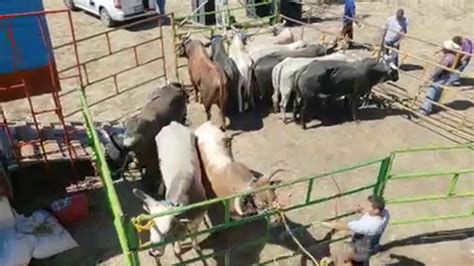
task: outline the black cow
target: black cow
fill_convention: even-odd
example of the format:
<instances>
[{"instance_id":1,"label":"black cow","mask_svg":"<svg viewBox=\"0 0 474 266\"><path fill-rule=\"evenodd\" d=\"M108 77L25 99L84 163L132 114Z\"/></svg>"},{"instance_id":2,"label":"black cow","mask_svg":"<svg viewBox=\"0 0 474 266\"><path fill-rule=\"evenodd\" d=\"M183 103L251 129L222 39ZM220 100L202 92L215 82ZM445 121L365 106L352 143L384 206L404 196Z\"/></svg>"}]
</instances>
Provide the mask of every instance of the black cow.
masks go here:
<instances>
[{"instance_id":1,"label":"black cow","mask_svg":"<svg viewBox=\"0 0 474 266\"><path fill-rule=\"evenodd\" d=\"M238 112L238 89L240 76L241 76L238 68L234 61L229 57L227 52L224 46L224 37L220 35L216 35L211 38L210 44L211 46L211 57L212 61L221 67L224 71L228 79L228 83L229 99L227 103L229 105L225 108L228 114L234 114Z\"/></svg>"},{"instance_id":2,"label":"black cow","mask_svg":"<svg viewBox=\"0 0 474 266\"><path fill-rule=\"evenodd\" d=\"M300 123L304 130L309 109L315 104L317 99L336 99L345 96L346 107L350 112L354 121L357 121L356 113L361 97L368 95L375 84L389 80L394 81L398 81L398 72L396 67L390 62L388 58L382 58L378 63L376 59L370 58L366 58L355 62L331 61L316 61L311 63L298 71L295 80L295 84L296 98L294 102L293 114L295 122Z\"/></svg>"},{"instance_id":3,"label":"black cow","mask_svg":"<svg viewBox=\"0 0 474 266\"><path fill-rule=\"evenodd\" d=\"M329 48L325 45L315 44L310 44L304 48L293 51L279 51L263 57L257 60L253 67L253 78L259 90L259 98L265 102L271 102L271 98L273 94L272 73L273 68L279 63L288 57L316 57L325 55L333 52L334 51L333 47Z\"/></svg>"},{"instance_id":4,"label":"black cow","mask_svg":"<svg viewBox=\"0 0 474 266\"><path fill-rule=\"evenodd\" d=\"M121 146L120 153L127 153L132 152L136 157L140 168L144 170L143 179L146 190L155 196L162 197L165 189L161 183L161 176L155 140L155 136L159 133L161 129L169 124L173 121L184 123L186 118L186 113L187 95L184 89L180 83L171 83L152 92L149 96L148 101L144 107L137 116L130 119L126 122L125 128L125 132L121 139L120 143L114 143L114 145ZM156 191L160 192L156 195Z\"/></svg>"}]
</instances>

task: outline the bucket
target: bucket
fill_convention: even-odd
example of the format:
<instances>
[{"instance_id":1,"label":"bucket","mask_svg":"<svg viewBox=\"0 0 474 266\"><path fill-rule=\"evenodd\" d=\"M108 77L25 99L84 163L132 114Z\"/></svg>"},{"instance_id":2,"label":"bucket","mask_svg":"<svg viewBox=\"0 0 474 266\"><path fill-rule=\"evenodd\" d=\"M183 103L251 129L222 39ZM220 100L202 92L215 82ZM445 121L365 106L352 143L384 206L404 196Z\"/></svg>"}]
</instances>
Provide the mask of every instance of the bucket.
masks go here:
<instances>
[{"instance_id":1,"label":"bucket","mask_svg":"<svg viewBox=\"0 0 474 266\"><path fill-rule=\"evenodd\" d=\"M88 217L89 213L88 199L86 195L82 193L79 193L53 202L51 205L51 209L53 214L57 219L63 225L75 222L80 221Z\"/></svg>"}]
</instances>

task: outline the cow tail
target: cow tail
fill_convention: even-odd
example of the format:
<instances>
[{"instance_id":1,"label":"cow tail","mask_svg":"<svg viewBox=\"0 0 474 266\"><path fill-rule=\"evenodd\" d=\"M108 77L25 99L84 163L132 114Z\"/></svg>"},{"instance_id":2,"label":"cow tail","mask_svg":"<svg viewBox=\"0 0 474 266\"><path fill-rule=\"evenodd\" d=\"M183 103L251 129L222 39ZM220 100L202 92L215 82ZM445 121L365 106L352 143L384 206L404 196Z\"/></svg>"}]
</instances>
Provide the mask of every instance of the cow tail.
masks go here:
<instances>
[{"instance_id":1,"label":"cow tail","mask_svg":"<svg viewBox=\"0 0 474 266\"><path fill-rule=\"evenodd\" d=\"M226 76L224 75L226 75L224 71L222 71L222 72L219 79L219 102L221 110L223 121L222 121L225 127L225 114L227 113L227 109L225 96L226 92L226 88L224 85L224 79Z\"/></svg>"}]
</instances>

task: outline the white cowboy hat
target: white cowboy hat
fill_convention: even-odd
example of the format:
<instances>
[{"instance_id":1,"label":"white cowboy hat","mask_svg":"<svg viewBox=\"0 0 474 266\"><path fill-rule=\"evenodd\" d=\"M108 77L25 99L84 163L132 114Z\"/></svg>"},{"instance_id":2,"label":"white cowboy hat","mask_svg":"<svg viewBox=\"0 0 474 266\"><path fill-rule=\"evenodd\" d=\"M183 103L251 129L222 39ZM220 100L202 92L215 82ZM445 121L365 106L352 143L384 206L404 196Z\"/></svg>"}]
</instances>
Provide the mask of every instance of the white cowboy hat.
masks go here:
<instances>
[{"instance_id":1,"label":"white cowboy hat","mask_svg":"<svg viewBox=\"0 0 474 266\"><path fill-rule=\"evenodd\" d=\"M457 44L455 43L451 40L447 40L443 42L443 48L449 50L459 50L462 48Z\"/></svg>"}]
</instances>

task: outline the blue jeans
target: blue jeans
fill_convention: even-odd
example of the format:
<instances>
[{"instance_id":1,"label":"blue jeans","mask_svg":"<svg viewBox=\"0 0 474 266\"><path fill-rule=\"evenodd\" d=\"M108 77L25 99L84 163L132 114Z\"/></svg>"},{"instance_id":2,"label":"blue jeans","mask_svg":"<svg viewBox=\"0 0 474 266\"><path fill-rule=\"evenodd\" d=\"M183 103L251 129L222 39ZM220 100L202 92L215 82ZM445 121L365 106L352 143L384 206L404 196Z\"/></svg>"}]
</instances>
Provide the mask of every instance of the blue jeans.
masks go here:
<instances>
[{"instance_id":1,"label":"blue jeans","mask_svg":"<svg viewBox=\"0 0 474 266\"><path fill-rule=\"evenodd\" d=\"M165 10L166 0L156 0L156 4L155 6L156 12L162 15L164 15L166 13Z\"/></svg>"},{"instance_id":2,"label":"blue jeans","mask_svg":"<svg viewBox=\"0 0 474 266\"><path fill-rule=\"evenodd\" d=\"M460 75L457 73L451 73L450 76L450 81L449 79L450 84L461 81L460 80ZM456 69L457 71L462 72L465 70L468 65L470 60L465 60L467 61L461 61L461 65Z\"/></svg>"},{"instance_id":3,"label":"blue jeans","mask_svg":"<svg viewBox=\"0 0 474 266\"><path fill-rule=\"evenodd\" d=\"M385 52L383 53L387 54L390 52L391 52L392 62L397 66L398 66L399 60L399 56L398 52L397 52L393 50L385 49ZM400 49L400 45L398 43L384 42L384 44L386 47L390 47L398 50Z\"/></svg>"},{"instance_id":4,"label":"blue jeans","mask_svg":"<svg viewBox=\"0 0 474 266\"><path fill-rule=\"evenodd\" d=\"M429 86L426 92L426 99L422 105L420 109L424 111L428 114L432 113L433 110L432 103L427 100L430 100L434 102L438 102L439 101L443 91L443 87L441 86L447 86L451 85L451 75L447 74L433 82L433 84Z\"/></svg>"}]
</instances>

